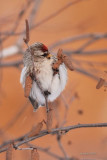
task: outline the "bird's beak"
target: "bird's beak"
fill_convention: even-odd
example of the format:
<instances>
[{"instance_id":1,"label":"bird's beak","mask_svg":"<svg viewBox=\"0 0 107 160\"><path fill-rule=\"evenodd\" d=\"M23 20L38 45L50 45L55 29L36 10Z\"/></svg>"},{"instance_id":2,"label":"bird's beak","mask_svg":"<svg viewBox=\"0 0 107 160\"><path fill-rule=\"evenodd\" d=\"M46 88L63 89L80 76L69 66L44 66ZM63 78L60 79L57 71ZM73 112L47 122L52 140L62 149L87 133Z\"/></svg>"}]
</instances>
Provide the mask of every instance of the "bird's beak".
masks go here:
<instances>
[{"instance_id":1,"label":"bird's beak","mask_svg":"<svg viewBox=\"0 0 107 160\"><path fill-rule=\"evenodd\" d=\"M49 53L47 56L48 59L50 59L52 55Z\"/></svg>"}]
</instances>

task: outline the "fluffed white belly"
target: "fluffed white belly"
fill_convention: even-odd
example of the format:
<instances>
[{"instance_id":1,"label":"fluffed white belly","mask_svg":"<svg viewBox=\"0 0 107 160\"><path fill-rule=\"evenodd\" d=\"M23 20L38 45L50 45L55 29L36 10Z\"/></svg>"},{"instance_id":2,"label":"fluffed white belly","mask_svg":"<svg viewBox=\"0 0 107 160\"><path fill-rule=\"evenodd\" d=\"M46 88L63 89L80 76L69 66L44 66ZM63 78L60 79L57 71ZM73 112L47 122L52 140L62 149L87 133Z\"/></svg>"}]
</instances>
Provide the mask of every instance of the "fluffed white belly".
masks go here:
<instances>
[{"instance_id":1,"label":"fluffed white belly","mask_svg":"<svg viewBox=\"0 0 107 160\"><path fill-rule=\"evenodd\" d=\"M44 92L45 91L49 91L50 93L48 97L48 101L52 102L53 101L57 98L64 89L67 81L67 72L66 68L64 64L61 64L59 68L59 74L57 74L53 76L53 72L51 67L50 69L48 65L46 69L46 64L44 69L44 67L40 68L42 69L38 68L40 69L40 74L39 72L36 76L39 81ZM32 86L30 93L30 97L31 97L37 101L39 105L44 105L45 103L45 99L42 93L41 92L41 91L37 85L37 84L34 80ZM20 82L22 85L24 89L25 86L25 80L28 72L27 67L24 67L21 73Z\"/></svg>"}]
</instances>

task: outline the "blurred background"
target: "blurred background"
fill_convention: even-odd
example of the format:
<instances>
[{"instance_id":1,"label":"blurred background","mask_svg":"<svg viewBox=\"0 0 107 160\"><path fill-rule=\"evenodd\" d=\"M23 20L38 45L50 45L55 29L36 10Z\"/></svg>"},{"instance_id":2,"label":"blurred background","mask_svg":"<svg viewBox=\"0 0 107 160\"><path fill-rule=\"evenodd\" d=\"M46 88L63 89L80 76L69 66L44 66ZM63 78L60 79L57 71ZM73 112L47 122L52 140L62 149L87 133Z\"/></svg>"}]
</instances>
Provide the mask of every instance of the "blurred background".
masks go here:
<instances>
[{"instance_id":1,"label":"blurred background","mask_svg":"<svg viewBox=\"0 0 107 160\"><path fill-rule=\"evenodd\" d=\"M0 144L2 144L6 141L19 137L29 132L34 125L46 118L46 112L45 107L41 107L37 112L33 112L33 108L28 100L24 96L24 91L20 83L20 74L23 67L22 57L26 47L23 41L23 37L25 37L25 19L28 19L30 27L30 44L37 42L41 42L47 45L52 53L56 54L58 49L62 48L65 54L66 54L70 57L75 69L73 72L68 71L68 82L64 91L58 99L54 103L54 117L53 128L62 126L66 126L78 124L99 123L107 122L107 96L106 85L97 90L96 86L100 77L107 71L107 0L39 0L16 0L12 1L8 0L0 0L0 75ZM61 143L65 152L68 157L75 157L82 160L84 159L107 160L107 128L83 128L70 131L65 135L61 136ZM37 146L40 157L40 160L47 160L61 159L66 159L59 145L55 135L48 135L30 142ZM20 151L16 150L13 154L13 160L30 160L30 150ZM0 153L0 160L5 159L5 152ZM44 149L48 148L48 151L54 154L54 156L48 154L46 150L41 150L40 148ZM45 124L43 129L46 129Z\"/></svg>"}]
</instances>

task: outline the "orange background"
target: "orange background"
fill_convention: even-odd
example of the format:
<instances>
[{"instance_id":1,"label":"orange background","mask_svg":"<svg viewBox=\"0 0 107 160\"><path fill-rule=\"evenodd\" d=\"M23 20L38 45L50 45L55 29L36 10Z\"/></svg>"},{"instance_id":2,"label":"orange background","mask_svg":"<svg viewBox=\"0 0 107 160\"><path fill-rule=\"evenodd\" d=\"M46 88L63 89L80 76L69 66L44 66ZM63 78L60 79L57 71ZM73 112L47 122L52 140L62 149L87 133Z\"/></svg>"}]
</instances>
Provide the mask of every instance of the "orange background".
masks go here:
<instances>
[{"instance_id":1,"label":"orange background","mask_svg":"<svg viewBox=\"0 0 107 160\"><path fill-rule=\"evenodd\" d=\"M43 42L48 46L57 41L65 38L70 37L81 34L90 33L101 33L107 31L107 0L83 0L81 2L69 7L60 14L50 20L37 28L33 29L31 32L31 44L37 41ZM68 82L65 90L63 94L67 102L70 107L67 118L67 122L65 126L70 125L81 123L96 123L107 122L107 92L104 92L104 88L99 89L101 90L96 90L97 81L92 79L75 71L68 74ZM62 137L62 143L65 149L69 156L73 156L81 158L91 158L101 160L107 160L107 128L87 128L85 129L79 129L73 130ZM16 68L4 68L0 69L1 82L0 95L0 128L5 130L5 127L17 113L24 105L28 101L24 97L24 92L20 83L19 84L20 73L21 71ZM35 114L30 103L23 113L13 126L8 129L2 134L0 139L1 143L6 140L20 136L28 132L32 127L35 124L46 118L45 112L45 108L40 108ZM47 16L53 13L60 8L67 4L71 0L44 0L42 2L35 20L35 22L38 22ZM8 18L13 19L18 13L22 5L26 4L25 0L20 1L16 0L12 1L8 0L1 0L0 11L0 15L1 19L8 16ZM45 147L51 146L50 150L62 156L61 152L56 141L56 137L48 135L44 137L36 140L32 142L38 146ZM80 60L87 60L101 62L107 62L107 56L103 54L98 55L84 56L77 55L73 57L76 59ZM14 160L28 159L30 155L30 151L14 151ZM106 38L105 40L101 40L92 45L87 49L94 49L107 48L107 43ZM70 43L66 45L61 46L64 50L69 48L75 49L80 46L83 42L78 42L74 44ZM18 37L10 37L3 45L4 48L8 46L13 45ZM61 121L63 119L64 111L64 107L63 102L60 102L60 108L58 105L58 109ZM40 156L40 160L46 159L53 160L53 158L44 153L39 152ZM10 21L9 26L6 26L4 21L0 20L1 27L1 31L3 30L3 26L8 29L15 23ZM74 100L72 104L69 102L74 92L78 93L79 98ZM23 29L25 25L24 20L28 16L27 13L20 23L19 30ZM20 54L11 58L5 60L10 60L22 58ZM5 154L1 152L0 156L0 160L5 159ZM78 110L82 110L83 114L78 114ZM68 145L68 140L71 140L72 144ZM82 155L82 153L88 153L88 155ZM55 53L58 48L55 48ZM107 67L102 69L107 70Z\"/></svg>"}]
</instances>

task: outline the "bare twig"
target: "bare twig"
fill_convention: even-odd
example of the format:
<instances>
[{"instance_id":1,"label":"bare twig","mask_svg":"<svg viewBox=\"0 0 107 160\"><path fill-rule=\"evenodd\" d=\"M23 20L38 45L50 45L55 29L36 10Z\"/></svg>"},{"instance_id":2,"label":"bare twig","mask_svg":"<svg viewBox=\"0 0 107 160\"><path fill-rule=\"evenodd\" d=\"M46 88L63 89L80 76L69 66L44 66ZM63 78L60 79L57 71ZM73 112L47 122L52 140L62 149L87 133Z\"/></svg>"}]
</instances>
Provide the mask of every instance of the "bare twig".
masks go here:
<instances>
[{"instance_id":1,"label":"bare twig","mask_svg":"<svg viewBox=\"0 0 107 160\"><path fill-rule=\"evenodd\" d=\"M107 33L88 33L90 34L85 34L79 35L72 37L67 38L57 42L53 44L49 47L50 50L54 49L54 48L67 43L73 42L77 42L77 41L89 38L97 40L95 39L98 39L107 38ZM73 53L76 54L96 54L107 53L107 49L94 50L84 51L83 50L84 46L85 48L90 44L86 44L86 43L79 48L80 49L72 50L64 50L64 53L68 54L68 55ZM8 56L14 55L15 54L20 53L20 48L18 44L18 46L16 45L9 47L2 50L2 58L4 58ZM1 51L0 54L1 56ZM89 43L88 41L87 43ZM93 41L94 43L94 40ZM23 54L23 51L22 52Z\"/></svg>"},{"instance_id":2,"label":"bare twig","mask_svg":"<svg viewBox=\"0 0 107 160\"><path fill-rule=\"evenodd\" d=\"M75 71L87 76L93 78L94 80L98 80L98 76L95 75L91 73L84 69L78 68L80 67L75 67Z\"/></svg>"},{"instance_id":3,"label":"bare twig","mask_svg":"<svg viewBox=\"0 0 107 160\"><path fill-rule=\"evenodd\" d=\"M66 102L66 100L63 94L61 94L61 100L62 100L65 107L64 115L63 120L61 123L60 127L63 127L67 120L67 117L70 105L67 104L69 104L75 100L75 95L72 95L70 101L71 102Z\"/></svg>"},{"instance_id":4,"label":"bare twig","mask_svg":"<svg viewBox=\"0 0 107 160\"><path fill-rule=\"evenodd\" d=\"M81 51L81 52L77 50L70 50L72 51L67 50L63 50L65 54L66 53L67 55L76 54L89 55L95 54L99 55L97 54L107 54L107 49L98 49L100 50L95 50Z\"/></svg>"},{"instance_id":5,"label":"bare twig","mask_svg":"<svg viewBox=\"0 0 107 160\"><path fill-rule=\"evenodd\" d=\"M16 142L14 141L21 141L19 143L15 144L15 146L16 148L28 142L33 141L33 140L47 135L50 134L58 134L60 132L64 132L62 131L66 132L70 132L68 131L80 128L93 128L100 127L98 128L103 127L107 127L107 123L95 123L93 124L79 124L65 127L53 129L52 130L50 133L48 132L46 131L48 130L41 131L39 135L32 137L28 138L24 140L22 139L26 136L23 136L19 138L9 141L8 143L9 145L12 141ZM0 153L6 151L7 149L7 147L2 149L1 148Z\"/></svg>"},{"instance_id":6,"label":"bare twig","mask_svg":"<svg viewBox=\"0 0 107 160\"><path fill-rule=\"evenodd\" d=\"M35 0L33 6L33 7L30 13L29 20L30 28L31 28L35 21L35 18L38 12L40 5L42 1L43 0Z\"/></svg>"},{"instance_id":7,"label":"bare twig","mask_svg":"<svg viewBox=\"0 0 107 160\"><path fill-rule=\"evenodd\" d=\"M89 34L84 34L71 37L62 39L62 40L56 42L51 45L50 45L49 49L51 50L61 45L68 43L77 41L85 39L90 38L98 39L107 38L107 33L87 33ZM77 48L76 52L78 50Z\"/></svg>"},{"instance_id":8,"label":"bare twig","mask_svg":"<svg viewBox=\"0 0 107 160\"><path fill-rule=\"evenodd\" d=\"M23 53L22 44L23 44L22 42L23 34L25 34L25 31L23 31L23 32L19 38L18 39L16 43L16 45L11 46L7 48L3 49L2 53L2 57L4 58L8 56L12 56L13 55L21 52L22 53ZM26 12L32 3L33 1L34 3L34 4L32 8L31 12L29 16L30 24L30 28L32 27L34 20L35 17L39 8L40 4L42 0L34 0L36 1L30 0L25 6L20 12L18 17L20 18L20 15L21 17L24 13L25 15L25 10ZM9 31L4 32L0 32L2 36L3 34L5 35L5 39L4 40L6 39L7 41L7 39L9 36L9 35L13 34L15 30L12 29L12 31L8 32ZM15 23L14 29L16 28L15 26L17 25ZM17 26L18 28L19 22L19 20ZM1 53L0 51L0 55L1 57Z\"/></svg>"},{"instance_id":9,"label":"bare twig","mask_svg":"<svg viewBox=\"0 0 107 160\"><path fill-rule=\"evenodd\" d=\"M72 2L70 2L63 7L61 8L57 11L45 18L36 24L31 27L31 29L37 28L38 27L48 21L61 13L66 9L72 5L76 4L84 0L76 0ZM6 32L2 33L3 36L3 34L7 35L8 33L8 36L17 36L22 34L25 33L24 31L16 33L14 31L12 32L8 32L4 33Z\"/></svg>"},{"instance_id":10,"label":"bare twig","mask_svg":"<svg viewBox=\"0 0 107 160\"><path fill-rule=\"evenodd\" d=\"M24 9L22 6L22 10L19 12L18 17L17 17L13 27L11 30L11 31L2 32L2 33L0 34L5 35L2 39L2 42L6 40L7 40L12 34L13 36L18 27L20 23L21 19L30 6L33 1L34 0L28 0L30 1L26 1L28 2L25 7Z\"/></svg>"},{"instance_id":11,"label":"bare twig","mask_svg":"<svg viewBox=\"0 0 107 160\"><path fill-rule=\"evenodd\" d=\"M65 127L61 128L57 128L52 130L51 134L55 134L59 132L59 131L63 131L67 132L74 129L81 128L97 127L107 127L107 123L98 123L94 124L80 124L72 126ZM49 134L47 131L41 131L43 132L39 134L39 135L28 139L18 143L17 145L16 143L16 147L21 145L27 142L31 141L35 139L46 135Z\"/></svg>"},{"instance_id":12,"label":"bare twig","mask_svg":"<svg viewBox=\"0 0 107 160\"><path fill-rule=\"evenodd\" d=\"M61 142L61 136L60 138L58 134L57 139L57 140L59 147L63 154L66 160L70 159L69 158Z\"/></svg>"},{"instance_id":13,"label":"bare twig","mask_svg":"<svg viewBox=\"0 0 107 160\"><path fill-rule=\"evenodd\" d=\"M20 23L21 19L30 6L33 1L34 0L31 0L27 1L27 2L24 8L23 6L22 9L19 13L14 24L13 29L12 27L11 31L9 31L1 32L1 35L5 36L2 38L2 42L6 40L12 35L14 35L14 34Z\"/></svg>"},{"instance_id":14,"label":"bare twig","mask_svg":"<svg viewBox=\"0 0 107 160\"><path fill-rule=\"evenodd\" d=\"M0 67L19 67L22 63L23 65L23 61L21 60L16 60L18 61L6 62L2 62L0 63Z\"/></svg>"},{"instance_id":15,"label":"bare twig","mask_svg":"<svg viewBox=\"0 0 107 160\"><path fill-rule=\"evenodd\" d=\"M82 51L87 47L96 41L102 38L100 37L94 37L89 40L79 48L77 50L78 53Z\"/></svg>"},{"instance_id":16,"label":"bare twig","mask_svg":"<svg viewBox=\"0 0 107 160\"><path fill-rule=\"evenodd\" d=\"M84 64L90 66L98 66L96 67L101 66L107 67L107 62L106 61L104 62L105 61L101 62L97 61L99 62L95 61L89 61L88 59L86 60L80 60L80 61L72 57L72 61L77 64Z\"/></svg>"},{"instance_id":17,"label":"bare twig","mask_svg":"<svg viewBox=\"0 0 107 160\"><path fill-rule=\"evenodd\" d=\"M30 30L35 21L35 18L38 12L40 5L42 1L43 0L32 0L33 3L31 11L29 14L29 18L28 16L30 26L29 27ZM19 50L23 50L22 47L22 43L23 45L22 40L25 33L24 31L19 37L16 43L21 49ZM27 9L28 9L28 8L27 7Z\"/></svg>"}]
</instances>

